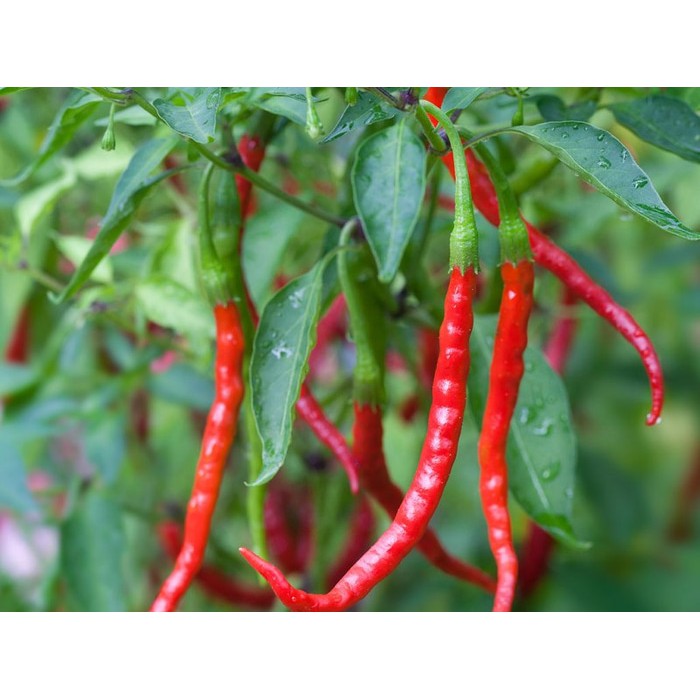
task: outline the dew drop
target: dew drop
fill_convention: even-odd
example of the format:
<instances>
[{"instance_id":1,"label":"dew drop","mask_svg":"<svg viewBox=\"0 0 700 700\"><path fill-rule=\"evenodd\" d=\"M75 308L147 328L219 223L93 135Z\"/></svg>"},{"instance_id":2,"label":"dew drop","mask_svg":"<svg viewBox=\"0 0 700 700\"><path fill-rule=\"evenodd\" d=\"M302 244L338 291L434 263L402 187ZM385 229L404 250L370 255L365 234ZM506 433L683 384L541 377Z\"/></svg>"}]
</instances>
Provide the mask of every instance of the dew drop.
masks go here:
<instances>
[{"instance_id":1,"label":"dew drop","mask_svg":"<svg viewBox=\"0 0 700 700\"><path fill-rule=\"evenodd\" d=\"M603 141L605 137L605 135L604 133L600 133L597 137L598 142L599 141Z\"/></svg>"},{"instance_id":2,"label":"dew drop","mask_svg":"<svg viewBox=\"0 0 700 700\"><path fill-rule=\"evenodd\" d=\"M271 354L277 359L287 358L292 355L292 350L287 346L283 342L275 347L271 350Z\"/></svg>"},{"instance_id":3,"label":"dew drop","mask_svg":"<svg viewBox=\"0 0 700 700\"><path fill-rule=\"evenodd\" d=\"M648 184L648 179L644 177L638 177L633 180L633 185L635 189L640 189L644 187Z\"/></svg>"},{"instance_id":4,"label":"dew drop","mask_svg":"<svg viewBox=\"0 0 700 700\"><path fill-rule=\"evenodd\" d=\"M600 168L607 169L611 168L611 162L605 157L601 155L598 159L597 164Z\"/></svg>"},{"instance_id":5,"label":"dew drop","mask_svg":"<svg viewBox=\"0 0 700 700\"><path fill-rule=\"evenodd\" d=\"M538 436L545 436L550 433L552 428L553 422L550 418L545 418L542 424L532 429L533 435Z\"/></svg>"}]
</instances>

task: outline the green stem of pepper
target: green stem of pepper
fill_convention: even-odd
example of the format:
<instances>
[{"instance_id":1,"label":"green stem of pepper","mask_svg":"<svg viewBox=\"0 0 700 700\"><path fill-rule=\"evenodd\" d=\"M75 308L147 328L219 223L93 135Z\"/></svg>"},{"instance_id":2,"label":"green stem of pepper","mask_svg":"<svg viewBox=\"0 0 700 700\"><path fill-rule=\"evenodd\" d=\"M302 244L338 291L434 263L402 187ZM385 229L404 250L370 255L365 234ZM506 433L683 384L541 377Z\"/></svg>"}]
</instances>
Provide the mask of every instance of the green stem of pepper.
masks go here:
<instances>
[{"instance_id":1,"label":"green stem of pepper","mask_svg":"<svg viewBox=\"0 0 700 700\"><path fill-rule=\"evenodd\" d=\"M356 361L353 376L354 400L361 405L378 406L384 401L384 363L385 345L384 318L377 298L372 290L373 280L367 276L375 272L374 263L366 248L360 251L347 250L351 235L358 223L354 218L341 231L339 242L341 250L338 255L338 270L341 287L348 307L351 333L356 349Z\"/></svg>"},{"instance_id":2,"label":"green stem of pepper","mask_svg":"<svg viewBox=\"0 0 700 700\"><path fill-rule=\"evenodd\" d=\"M449 140L454 160L455 176L455 217L453 229L450 238L450 268L457 267L463 272L468 268L472 268L478 273L478 234L474 212L465 154L459 134L449 118L445 113L430 102L422 100L420 104L425 111L436 119L438 123L444 130ZM434 130L431 123L431 132Z\"/></svg>"},{"instance_id":3,"label":"green stem of pepper","mask_svg":"<svg viewBox=\"0 0 700 700\"><path fill-rule=\"evenodd\" d=\"M497 160L484 144L476 145L475 150L488 170L497 194L500 218L499 231L501 250L501 262L507 262L517 263L523 260L532 260L532 256L527 229L520 215L516 196L509 184L507 177Z\"/></svg>"}]
</instances>

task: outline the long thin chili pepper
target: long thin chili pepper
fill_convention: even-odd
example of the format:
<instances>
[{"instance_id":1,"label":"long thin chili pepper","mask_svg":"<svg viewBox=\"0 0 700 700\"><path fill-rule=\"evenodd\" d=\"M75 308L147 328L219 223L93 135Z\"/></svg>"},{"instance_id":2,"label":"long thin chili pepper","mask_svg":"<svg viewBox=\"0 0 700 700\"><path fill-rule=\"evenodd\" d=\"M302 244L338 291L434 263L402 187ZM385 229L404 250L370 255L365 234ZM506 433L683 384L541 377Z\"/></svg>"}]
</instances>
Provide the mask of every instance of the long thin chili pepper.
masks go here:
<instances>
[{"instance_id":1,"label":"long thin chili pepper","mask_svg":"<svg viewBox=\"0 0 700 700\"><path fill-rule=\"evenodd\" d=\"M461 158L461 177L457 179L455 223L450 239L450 280L444 304L444 315L440 330L440 350L433 385L433 400L428 419L428 428L414 478L389 527L376 542L346 573L328 594L311 594L292 587L281 571L245 548L239 550L248 562L269 581L274 591L286 606L299 611L341 611L353 605L369 593L376 584L390 574L418 543L439 503L456 456L466 402L466 383L470 363L469 342L473 321L472 303L476 287L476 269L478 265L477 233L463 153L458 135L443 113L429 106L445 125L453 147Z\"/></svg>"},{"instance_id":2,"label":"long thin chili pepper","mask_svg":"<svg viewBox=\"0 0 700 700\"><path fill-rule=\"evenodd\" d=\"M356 359L353 376L354 409L353 450L357 458L361 485L384 509L391 518L395 517L404 497L402 490L391 481L383 448L382 406L384 390L384 373L386 346L385 317L377 300L378 289L373 291L371 280L375 279L376 269L371 255L366 249L360 252L354 251L341 252L338 257L339 278L348 308L351 333L356 348ZM493 591L495 587L493 579L475 567L452 556L443 548L435 533L428 528L416 547L430 563L446 573ZM434 331L421 329L421 381L431 387L439 354L439 339ZM341 238L340 246L348 242Z\"/></svg>"},{"instance_id":3,"label":"long thin chili pepper","mask_svg":"<svg viewBox=\"0 0 700 700\"><path fill-rule=\"evenodd\" d=\"M186 515L184 541L173 570L164 583L151 608L155 612L172 611L191 584L201 566L227 457L236 432L238 415L243 397L242 363L244 350L244 336L238 310L231 298L233 286L214 249L209 222L208 201L209 185L212 169L210 165L203 178L200 193L200 244L202 277L206 291L212 303L216 326L215 397L208 414L192 492Z\"/></svg>"},{"instance_id":4,"label":"long thin chili pepper","mask_svg":"<svg viewBox=\"0 0 700 700\"><path fill-rule=\"evenodd\" d=\"M208 594L230 604L258 610L268 610L274 601L274 596L271 591L243 583L211 566L203 565L199 570L195 578L196 583ZM171 558L175 559L180 551L183 543L183 539L180 526L172 521L165 521L158 526L158 534L162 547Z\"/></svg>"},{"instance_id":5,"label":"long thin chili pepper","mask_svg":"<svg viewBox=\"0 0 700 700\"><path fill-rule=\"evenodd\" d=\"M535 262L548 270L562 281L579 298L604 319L628 341L639 354L649 379L652 397L652 407L646 418L647 425L654 425L660 422L664 398L663 371L657 354L650 339L629 312L621 306L580 267L576 261L534 226L523 218L526 225ZM500 219L496 194L488 174L483 165L468 150L467 159L475 206L490 223L498 226ZM447 88L430 88L426 96L431 95L437 104L441 103ZM443 159L454 176L454 167L452 163L452 154L448 153Z\"/></svg>"},{"instance_id":6,"label":"long thin chili pepper","mask_svg":"<svg viewBox=\"0 0 700 700\"><path fill-rule=\"evenodd\" d=\"M357 460L343 435L327 416L320 405L311 392L308 385L304 382L296 407L297 413L310 427L319 441L328 447L340 462L347 475L352 492L357 493L359 486Z\"/></svg>"},{"instance_id":7,"label":"long thin chili pepper","mask_svg":"<svg viewBox=\"0 0 700 700\"><path fill-rule=\"evenodd\" d=\"M497 612L506 612L511 610L515 593L518 571L518 561L513 544L508 503L508 472L506 454L508 436L524 370L523 355L527 345L527 327L533 304L534 271L526 229L519 215L515 197L500 166L484 147L479 153L485 160L498 193L500 218L499 233L502 261L500 268L503 286L489 379L489 387L478 446L479 459L481 466L480 492L488 529L489 541L497 564L498 578L493 610Z\"/></svg>"},{"instance_id":8,"label":"long thin chili pepper","mask_svg":"<svg viewBox=\"0 0 700 700\"><path fill-rule=\"evenodd\" d=\"M555 544L553 537L533 521L528 523L528 531L523 544L520 563L519 586L520 593L524 598L530 595L546 572L549 560ZM577 298L568 287L564 287L562 298L562 312L555 324L544 350L544 354L550 365L558 374L562 374L572 346L578 321L570 312L571 307L577 302Z\"/></svg>"},{"instance_id":9,"label":"long thin chili pepper","mask_svg":"<svg viewBox=\"0 0 700 700\"><path fill-rule=\"evenodd\" d=\"M404 498L402 490L392 481L388 471L382 444L383 440L382 415L380 408L367 405L361 406L356 404L354 409L355 417L353 428L353 444L360 468L360 481L362 488L376 500L389 516L393 517L399 509ZM495 592L495 582L492 577L474 566L461 560L447 552L435 533L428 527L416 547L432 565L447 574L474 584L489 592Z\"/></svg>"},{"instance_id":10,"label":"long thin chili pepper","mask_svg":"<svg viewBox=\"0 0 700 700\"><path fill-rule=\"evenodd\" d=\"M479 153L485 160L498 193L496 201L500 217L499 238L501 249L501 273L503 288L489 379L489 387L478 445L479 462L481 466L480 489L482 504L487 523L489 542L497 564L497 585L493 609L498 612L511 610L517 582L518 563L513 544L508 503L508 473L506 457L507 439L524 369L523 354L527 345L527 326L533 303L534 269L532 263L527 231L520 217L514 195L500 166L484 147ZM458 183L463 161L453 159L457 149L453 148L451 162ZM430 97L441 100L441 95L428 92Z\"/></svg>"}]
</instances>

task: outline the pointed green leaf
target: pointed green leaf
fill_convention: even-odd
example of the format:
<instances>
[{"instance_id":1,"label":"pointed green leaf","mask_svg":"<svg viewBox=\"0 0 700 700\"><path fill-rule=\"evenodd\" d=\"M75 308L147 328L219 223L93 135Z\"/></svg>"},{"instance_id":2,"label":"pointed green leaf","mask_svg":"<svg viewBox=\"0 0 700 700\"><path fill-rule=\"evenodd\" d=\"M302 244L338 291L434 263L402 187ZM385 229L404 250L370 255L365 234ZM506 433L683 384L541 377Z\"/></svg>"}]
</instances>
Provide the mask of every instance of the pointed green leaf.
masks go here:
<instances>
[{"instance_id":1,"label":"pointed green leaf","mask_svg":"<svg viewBox=\"0 0 700 700\"><path fill-rule=\"evenodd\" d=\"M126 611L125 589L122 567L122 558L125 546L121 511L116 503L95 490L91 490L82 499L75 510L61 528L61 569L69 591L81 611L90 612Z\"/></svg>"},{"instance_id":2,"label":"pointed green leaf","mask_svg":"<svg viewBox=\"0 0 700 700\"><path fill-rule=\"evenodd\" d=\"M551 368L539 349L528 347L525 353L525 369L510 430L507 452L510 490L514 497L533 520L563 543L576 547L588 546L576 538L571 521L571 515L574 491L576 458L576 443L566 391L560 378ZM493 344L497 321L496 316L478 316L475 321L471 338L472 366L469 383L470 403L480 422L486 402Z\"/></svg>"},{"instance_id":3,"label":"pointed green leaf","mask_svg":"<svg viewBox=\"0 0 700 700\"><path fill-rule=\"evenodd\" d=\"M274 295L263 309L254 343L250 371L251 393L254 413L263 448L263 469L258 479L252 485L266 483L276 474L283 464L290 443L295 405L300 394L302 383L308 371L308 358L315 342L316 330L321 308L325 268L332 257L330 253L306 274L292 281Z\"/></svg>"},{"instance_id":4,"label":"pointed green leaf","mask_svg":"<svg viewBox=\"0 0 700 700\"><path fill-rule=\"evenodd\" d=\"M167 100L161 98L154 100L153 105L164 122L176 132L201 144L211 143L215 138L216 130L217 114L221 100L221 88L201 88L190 94L180 90L173 98Z\"/></svg>"},{"instance_id":5,"label":"pointed green leaf","mask_svg":"<svg viewBox=\"0 0 700 700\"><path fill-rule=\"evenodd\" d=\"M566 165L577 173L587 182L621 206L670 233L689 240L700 240L700 234L686 227L668 208L661 199L647 175L638 165L630 153L619 140L609 133L584 122L566 121L562 122L548 122L534 126L514 127L511 131L523 134L551 152Z\"/></svg>"},{"instance_id":6,"label":"pointed green leaf","mask_svg":"<svg viewBox=\"0 0 700 700\"><path fill-rule=\"evenodd\" d=\"M40 372L36 366L7 362L0 362L0 397L5 397L24 390L34 384L40 377Z\"/></svg>"},{"instance_id":7,"label":"pointed green leaf","mask_svg":"<svg viewBox=\"0 0 700 700\"><path fill-rule=\"evenodd\" d=\"M457 109L463 110L469 107L478 97L486 92L490 88L484 87L453 87L446 93L442 106L442 110L449 114L451 112Z\"/></svg>"},{"instance_id":8,"label":"pointed green leaf","mask_svg":"<svg viewBox=\"0 0 700 700\"><path fill-rule=\"evenodd\" d=\"M170 174L166 171L151 175L177 142L175 138L148 140L137 150L117 184L99 232L88 253L64 290L55 301L59 303L69 298L83 286L99 263L105 258L134 215L140 203L152 188Z\"/></svg>"},{"instance_id":9,"label":"pointed green leaf","mask_svg":"<svg viewBox=\"0 0 700 700\"><path fill-rule=\"evenodd\" d=\"M666 95L651 95L641 99L609 105L617 121L645 141L693 162L700 162L700 117L685 101Z\"/></svg>"},{"instance_id":10,"label":"pointed green leaf","mask_svg":"<svg viewBox=\"0 0 700 700\"><path fill-rule=\"evenodd\" d=\"M29 238L37 223L45 213L51 209L59 198L76 184L76 176L72 170L68 170L58 178L24 194L16 204L15 213L21 234L25 240Z\"/></svg>"},{"instance_id":11,"label":"pointed green leaf","mask_svg":"<svg viewBox=\"0 0 700 700\"><path fill-rule=\"evenodd\" d=\"M105 484L112 484L116 479L125 455L126 448L124 415L107 411L96 411L87 421L85 437L85 445L87 456Z\"/></svg>"},{"instance_id":12,"label":"pointed green leaf","mask_svg":"<svg viewBox=\"0 0 700 700\"><path fill-rule=\"evenodd\" d=\"M198 342L205 338L213 339L215 335L214 319L210 306L200 295L170 279L163 276L155 276L138 284L136 288L136 296L140 309L149 320L161 326L172 329L188 337L191 341Z\"/></svg>"},{"instance_id":13,"label":"pointed green leaf","mask_svg":"<svg viewBox=\"0 0 700 700\"><path fill-rule=\"evenodd\" d=\"M393 118L402 113L370 93L362 91L358 93L357 102L353 105L347 106L330 132L320 143L330 142L352 131L375 123Z\"/></svg>"},{"instance_id":14,"label":"pointed green leaf","mask_svg":"<svg viewBox=\"0 0 700 700\"><path fill-rule=\"evenodd\" d=\"M305 126L307 109L305 89L301 88L289 87L291 88L258 88L251 91L248 97L254 105L268 112L282 116L297 124Z\"/></svg>"},{"instance_id":15,"label":"pointed green leaf","mask_svg":"<svg viewBox=\"0 0 700 700\"><path fill-rule=\"evenodd\" d=\"M36 159L20 173L11 179L4 182L9 185L17 185L29 178L39 167L45 163L71 140L80 127L96 110L102 102L101 98L97 95L75 91L66 101L54 119L41 145Z\"/></svg>"},{"instance_id":16,"label":"pointed green leaf","mask_svg":"<svg viewBox=\"0 0 700 700\"><path fill-rule=\"evenodd\" d=\"M364 140L358 149L351 175L355 206L362 222L363 229L378 265L380 282L388 283L394 278L419 216L425 190L426 180L425 168L427 156L426 150L418 136L411 130L406 119L401 121Z\"/></svg>"},{"instance_id":17,"label":"pointed green leaf","mask_svg":"<svg viewBox=\"0 0 700 700\"><path fill-rule=\"evenodd\" d=\"M27 485L27 474L23 458L15 445L11 442L12 434L9 429L0 433L0 487L0 508L12 510L17 513L37 512L38 506Z\"/></svg>"},{"instance_id":18,"label":"pointed green leaf","mask_svg":"<svg viewBox=\"0 0 700 700\"><path fill-rule=\"evenodd\" d=\"M63 236L56 236L55 241L60 252L77 268L85 258L89 251L92 244L92 240L78 236L61 235ZM109 258L103 258L91 273L90 277L96 282L107 284L112 282L113 278L112 268Z\"/></svg>"}]
</instances>

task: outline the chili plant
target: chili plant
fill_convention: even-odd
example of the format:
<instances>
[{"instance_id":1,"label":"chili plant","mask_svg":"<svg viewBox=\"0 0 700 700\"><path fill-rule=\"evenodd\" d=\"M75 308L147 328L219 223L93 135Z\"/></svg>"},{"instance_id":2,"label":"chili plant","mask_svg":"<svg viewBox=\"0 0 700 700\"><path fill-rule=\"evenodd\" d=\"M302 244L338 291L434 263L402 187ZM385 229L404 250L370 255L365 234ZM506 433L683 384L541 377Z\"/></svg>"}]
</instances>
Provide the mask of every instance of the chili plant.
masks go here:
<instances>
[{"instance_id":1,"label":"chili plant","mask_svg":"<svg viewBox=\"0 0 700 700\"><path fill-rule=\"evenodd\" d=\"M700 101L695 88L0 88L0 417L0 610L461 610L698 610L699 537L697 324L700 221Z\"/></svg>"}]
</instances>

